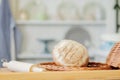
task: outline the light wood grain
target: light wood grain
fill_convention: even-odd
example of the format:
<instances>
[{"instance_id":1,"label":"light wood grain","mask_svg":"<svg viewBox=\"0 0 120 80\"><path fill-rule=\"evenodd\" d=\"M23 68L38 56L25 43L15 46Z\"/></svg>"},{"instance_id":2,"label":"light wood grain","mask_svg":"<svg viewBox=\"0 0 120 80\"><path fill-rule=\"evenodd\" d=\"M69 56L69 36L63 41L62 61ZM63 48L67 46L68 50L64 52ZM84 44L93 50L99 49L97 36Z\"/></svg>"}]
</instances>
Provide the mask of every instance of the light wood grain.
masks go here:
<instances>
[{"instance_id":1,"label":"light wood grain","mask_svg":"<svg viewBox=\"0 0 120 80\"><path fill-rule=\"evenodd\" d=\"M0 80L120 80L120 70L101 70L97 71L97 70L95 71L72 71L56 72L37 72L39 73L35 72L24 73L14 72L16 73L8 72L4 73L0 72Z\"/></svg>"}]
</instances>

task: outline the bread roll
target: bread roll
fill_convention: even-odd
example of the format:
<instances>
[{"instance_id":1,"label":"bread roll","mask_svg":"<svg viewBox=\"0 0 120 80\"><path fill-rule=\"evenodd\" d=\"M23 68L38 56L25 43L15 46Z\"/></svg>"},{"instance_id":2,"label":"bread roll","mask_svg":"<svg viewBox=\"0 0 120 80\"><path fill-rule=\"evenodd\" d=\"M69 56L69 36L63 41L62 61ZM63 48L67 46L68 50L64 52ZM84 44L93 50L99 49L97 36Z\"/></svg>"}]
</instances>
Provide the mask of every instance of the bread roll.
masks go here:
<instances>
[{"instance_id":1,"label":"bread roll","mask_svg":"<svg viewBox=\"0 0 120 80\"><path fill-rule=\"evenodd\" d=\"M61 41L54 47L53 52L53 58L55 62L57 65L66 66L87 66L89 59L87 49L81 44L75 41L71 40L63 40Z\"/></svg>"}]
</instances>

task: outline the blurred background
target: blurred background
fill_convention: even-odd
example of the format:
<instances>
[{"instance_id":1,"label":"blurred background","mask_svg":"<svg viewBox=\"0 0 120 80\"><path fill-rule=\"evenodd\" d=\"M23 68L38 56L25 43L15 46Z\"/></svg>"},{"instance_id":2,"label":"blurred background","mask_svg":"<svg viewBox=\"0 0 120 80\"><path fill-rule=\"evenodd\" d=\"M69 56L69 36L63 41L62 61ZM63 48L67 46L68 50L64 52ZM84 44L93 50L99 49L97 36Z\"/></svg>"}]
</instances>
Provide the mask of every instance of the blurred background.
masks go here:
<instances>
[{"instance_id":1,"label":"blurred background","mask_svg":"<svg viewBox=\"0 0 120 80\"><path fill-rule=\"evenodd\" d=\"M90 58L90 61L105 62L107 56L113 44L120 40L119 31L116 25L117 25L116 20L116 10L114 9L115 3L116 5L116 0L9 0L11 12L13 16L15 28L11 27L11 37L10 35L11 42L11 59L13 59L21 61L35 63L47 61L52 61L52 55L51 55L54 45L56 45L60 40L67 39L71 39L79 42L85 46L88 50Z\"/></svg>"}]
</instances>

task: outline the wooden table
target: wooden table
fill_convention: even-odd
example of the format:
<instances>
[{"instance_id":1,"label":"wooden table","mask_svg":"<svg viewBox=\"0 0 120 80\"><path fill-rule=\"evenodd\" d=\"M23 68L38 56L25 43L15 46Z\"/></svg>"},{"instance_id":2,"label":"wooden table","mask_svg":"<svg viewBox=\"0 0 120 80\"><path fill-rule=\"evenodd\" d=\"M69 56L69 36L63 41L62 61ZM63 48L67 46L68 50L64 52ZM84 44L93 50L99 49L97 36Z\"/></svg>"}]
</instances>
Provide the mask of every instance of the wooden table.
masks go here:
<instances>
[{"instance_id":1,"label":"wooden table","mask_svg":"<svg viewBox=\"0 0 120 80\"><path fill-rule=\"evenodd\" d=\"M7 69L0 69L0 80L120 80L120 70L103 70L87 71L63 71L59 72L57 71L49 72L51 71L47 72L12 72Z\"/></svg>"},{"instance_id":2,"label":"wooden table","mask_svg":"<svg viewBox=\"0 0 120 80\"><path fill-rule=\"evenodd\" d=\"M11 71L6 68L0 68L0 73L6 72L4 73L9 72L13 72Z\"/></svg>"}]
</instances>

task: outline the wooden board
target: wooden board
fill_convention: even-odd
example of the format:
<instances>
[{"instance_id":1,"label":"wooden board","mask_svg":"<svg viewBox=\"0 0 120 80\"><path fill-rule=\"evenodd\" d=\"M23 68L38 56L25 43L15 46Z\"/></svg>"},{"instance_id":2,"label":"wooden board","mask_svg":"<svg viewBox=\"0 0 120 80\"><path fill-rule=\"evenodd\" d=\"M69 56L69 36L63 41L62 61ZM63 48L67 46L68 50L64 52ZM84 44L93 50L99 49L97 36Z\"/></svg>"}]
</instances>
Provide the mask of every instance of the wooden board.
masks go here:
<instances>
[{"instance_id":1,"label":"wooden board","mask_svg":"<svg viewBox=\"0 0 120 80\"><path fill-rule=\"evenodd\" d=\"M63 71L59 72L58 71L54 72L56 71L52 72L25 72L27 73L21 72L0 72L0 80L120 80L120 70L98 70L100 71L96 70L94 71L67 71L61 72Z\"/></svg>"},{"instance_id":2,"label":"wooden board","mask_svg":"<svg viewBox=\"0 0 120 80\"><path fill-rule=\"evenodd\" d=\"M13 72L9 70L10 69L4 68L0 68L0 73L7 72Z\"/></svg>"}]
</instances>

